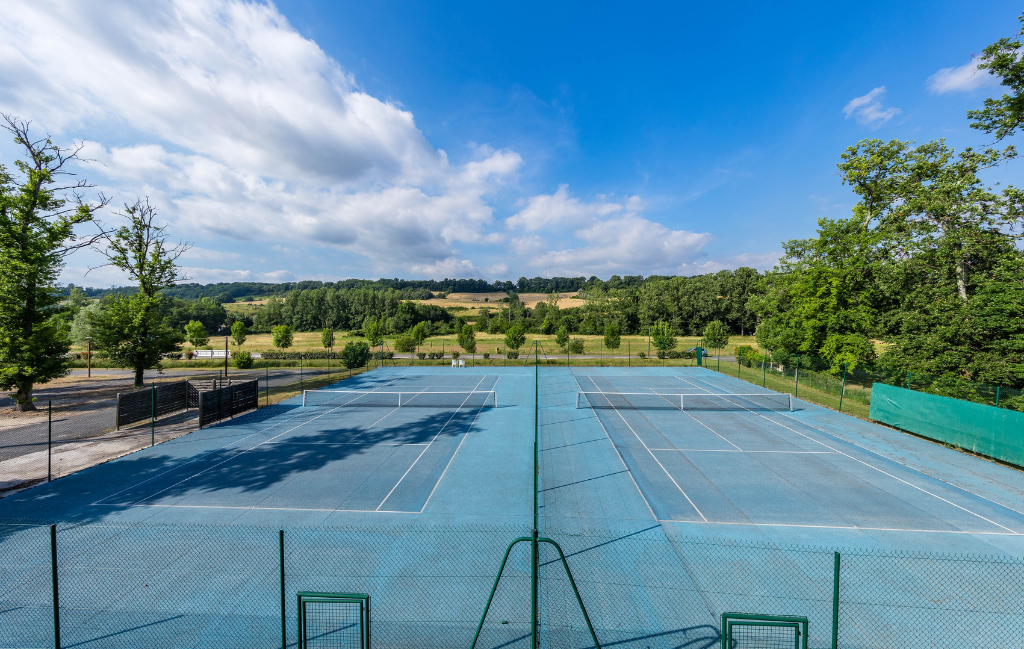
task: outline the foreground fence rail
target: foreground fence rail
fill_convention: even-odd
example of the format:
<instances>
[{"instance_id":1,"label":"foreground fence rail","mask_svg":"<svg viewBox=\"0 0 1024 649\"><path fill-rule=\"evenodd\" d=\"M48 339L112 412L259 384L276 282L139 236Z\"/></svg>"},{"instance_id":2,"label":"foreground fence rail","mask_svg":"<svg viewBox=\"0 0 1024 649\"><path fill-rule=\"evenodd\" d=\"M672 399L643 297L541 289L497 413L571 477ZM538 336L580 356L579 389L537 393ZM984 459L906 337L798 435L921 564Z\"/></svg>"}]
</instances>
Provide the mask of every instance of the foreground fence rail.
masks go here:
<instances>
[{"instance_id":1,"label":"foreground fence rail","mask_svg":"<svg viewBox=\"0 0 1024 649\"><path fill-rule=\"evenodd\" d=\"M9 521L0 523L0 623L6 645L26 647L276 647L297 645L297 592L366 592L373 600L373 646L378 647L470 647L479 628L477 647L529 647L531 630L531 555L528 542L508 549L508 542L526 531L512 527L422 528L404 527L276 529L234 526L67 524L55 526ZM722 614L736 612L807 618L809 647L1019 647L1024 631L1024 558L854 549L837 549L667 536L661 530L629 535L548 533L563 550L545 547L539 558L538 626L540 647L593 647L595 635L602 647L720 647ZM506 550L508 557L482 625L480 620Z\"/></svg>"}]
</instances>

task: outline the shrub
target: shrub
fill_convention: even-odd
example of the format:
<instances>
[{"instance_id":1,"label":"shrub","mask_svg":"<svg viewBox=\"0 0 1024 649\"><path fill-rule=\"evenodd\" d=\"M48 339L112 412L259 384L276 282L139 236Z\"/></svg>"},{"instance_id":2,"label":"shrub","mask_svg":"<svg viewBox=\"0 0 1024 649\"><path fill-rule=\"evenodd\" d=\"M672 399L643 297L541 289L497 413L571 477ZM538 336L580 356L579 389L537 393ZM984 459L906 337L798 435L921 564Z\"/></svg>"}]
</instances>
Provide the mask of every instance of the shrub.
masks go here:
<instances>
[{"instance_id":1,"label":"shrub","mask_svg":"<svg viewBox=\"0 0 1024 649\"><path fill-rule=\"evenodd\" d=\"M395 346L396 351L400 353L408 353L414 348L415 342L410 335L403 334L396 339Z\"/></svg>"},{"instance_id":2,"label":"shrub","mask_svg":"<svg viewBox=\"0 0 1024 649\"><path fill-rule=\"evenodd\" d=\"M675 350L671 350L667 352L667 357L670 359L675 359L686 358L689 356L684 352Z\"/></svg>"},{"instance_id":3,"label":"shrub","mask_svg":"<svg viewBox=\"0 0 1024 649\"><path fill-rule=\"evenodd\" d=\"M668 352L662 350L658 350L656 353L657 358L660 359L666 359L668 355Z\"/></svg>"},{"instance_id":4,"label":"shrub","mask_svg":"<svg viewBox=\"0 0 1024 649\"><path fill-rule=\"evenodd\" d=\"M251 354L247 351L239 351L234 354L234 364L239 369L248 369L252 368L254 360Z\"/></svg>"},{"instance_id":5,"label":"shrub","mask_svg":"<svg viewBox=\"0 0 1024 649\"><path fill-rule=\"evenodd\" d=\"M580 354L584 353L585 343L584 339L576 337L578 338L572 338L568 343L568 349L570 353L575 354Z\"/></svg>"},{"instance_id":6,"label":"shrub","mask_svg":"<svg viewBox=\"0 0 1024 649\"><path fill-rule=\"evenodd\" d=\"M748 367L753 367L760 366L764 357L761 353L757 352L754 348L748 345L741 345L736 347L735 352L739 363Z\"/></svg>"},{"instance_id":7,"label":"shrub","mask_svg":"<svg viewBox=\"0 0 1024 649\"><path fill-rule=\"evenodd\" d=\"M607 349L618 349L621 342L621 338L619 328L617 324L613 322L607 324L604 336L604 344Z\"/></svg>"},{"instance_id":8,"label":"shrub","mask_svg":"<svg viewBox=\"0 0 1024 649\"><path fill-rule=\"evenodd\" d=\"M291 346L293 341L293 334L291 328L286 325L279 325L272 328L273 346L283 349Z\"/></svg>"},{"instance_id":9,"label":"shrub","mask_svg":"<svg viewBox=\"0 0 1024 649\"><path fill-rule=\"evenodd\" d=\"M417 352L416 355L420 360L424 360L426 357L426 353L424 352Z\"/></svg>"},{"instance_id":10,"label":"shrub","mask_svg":"<svg viewBox=\"0 0 1024 649\"><path fill-rule=\"evenodd\" d=\"M641 359L645 359L646 357L646 353L642 351L641 351L637 353L637 356Z\"/></svg>"},{"instance_id":11,"label":"shrub","mask_svg":"<svg viewBox=\"0 0 1024 649\"><path fill-rule=\"evenodd\" d=\"M451 355L452 359L457 360L459 359L460 355L460 353L458 352L452 352Z\"/></svg>"},{"instance_id":12,"label":"shrub","mask_svg":"<svg viewBox=\"0 0 1024 649\"><path fill-rule=\"evenodd\" d=\"M360 341L347 343L342 351L341 355L342 361L346 368L350 369L365 366L369 360L370 350L369 346L366 342Z\"/></svg>"},{"instance_id":13,"label":"shrub","mask_svg":"<svg viewBox=\"0 0 1024 649\"><path fill-rule=\"evenodd\" d=\"M484 360L488 360L490 357L490 353L486 352L485 351L482 355L482 356Z\"/></svg>"},{"instance_id":14,"label":"shrub","mask_svg":"<svg viewBox=\"0 0 1024 649\"><path fill-rule=\"evenodd\" d=\"M507 351L506 356L507 359L518 359L519 357L519 352L517 351Z\"/></svg>"},{"instance_id":15,"label":"shrub","mask_svg":"<svg viewBox=\"0 0 1024 649\"><path fill-rule=\"evenodd\" d=\"M186 360L192 360L194 357L194 351L192 350L188 350L185 352L185 356Z\"/></svg>"}]
</instances>

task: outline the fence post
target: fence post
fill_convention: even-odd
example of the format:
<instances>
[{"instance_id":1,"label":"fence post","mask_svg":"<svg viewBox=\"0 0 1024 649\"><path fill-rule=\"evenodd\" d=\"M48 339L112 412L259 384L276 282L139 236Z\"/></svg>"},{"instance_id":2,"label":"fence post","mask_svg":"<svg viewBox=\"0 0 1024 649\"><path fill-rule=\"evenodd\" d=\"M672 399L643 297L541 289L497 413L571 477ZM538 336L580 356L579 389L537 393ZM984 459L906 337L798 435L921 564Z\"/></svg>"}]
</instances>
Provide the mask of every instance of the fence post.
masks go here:
<instances>
[{"instance_id":1,"label":"fence post","mask_svg":"<svg viewBox=\"0 0 1024 649\"><path fill-rule=\"evenodd\" d=\"M156 411L155 382L151 384L151 446L155 446L155 429Z\"/></svg>"},{"instance_id":2,"label":"fence post","mask_svg":"<svg viewBox=\"0 0 1024 649\"><path fill-rule=\"evenodd\" d=\"M766 373L767 357L767 353L764 353L762 362L763 372L763 387L766 387ZM770 351L769 349L765 352Z\"/></svg>"},{"instance_id":3,"label":"fence post","mask_svg":"<svg viewBox=\"0 0 1024 649\"><path fill-rule=\"evenodd\" d=\"M286 622L286 595L285 572L284 532L283 528L279 533L280 590L281 622L281 629L282 649L287 649Z\"/></svg>"},{"instance_id":4,"label":"fence post","mask_svg":"<svg viewBox=\"0 0 1024 649\"><path fill-rule=\"evenodd\" d=\"M627 339L627 366L631 368L631 356L630 343L629 339Z\"/></svg>"},{"instance_id":5,"label":"fence post","mask_svg":"<svg viewBox=\"0 0 1024 649\"><path fill-rule=\"evenodd\" d=\"M203 428L204 398L204 392L198 392L198 416L199 428L202 429Z\"/></svg>"},{"instance_id":6,"label":"fence post","mask_svg":"<svg viewBox=\"0 0 1024 649\"><path fill-rule=\"evenodd\" d=\"M834 552L834 577L833 600L832 633L832 649L838 649L839 604L840 572L840 552Z\"/></svg>"},{"instance_id":7,"label":"fence post","mask_svg":"<svg viewBox=\"0 0 1024 649\"><path fill-rule=\"evenodd\" d=\"M534 529L532 533L532 546L531 583L532 590L531 611L531 649L537 649L538 645L538 582L538 572L539 562L538 552L539 548L538 537L538 530Z\"/></svg>"},{"instance_id":8,"label":"fence post","mask_svg":"<svg viewBox=\"0 0 1024 649\"><path fill-rule=\"evenodd\" d=\"M907 389L910 389L911 382L912 378L912 372L908 372L908 378L907 385Z\"/></svg>"},{"instance_id":9,"label":"fence post","mask_svg":"<svg viewBox=\"0 0 1024 649\"><path fill-rule=\"evenodd\" d=\"M121 409L120 408L121 393L118 393L116 401L115 420L115 431L119 431L119 422Z\"/></svg>"},{"instance_id":10,"label":"fence post","mask_svg":"<svg viewBox=\"0 0 1024 649\"><path fill-rule=\"evenodd\" d=\"M1000 386L996 386L996 391L995 406L997 407L999 406L1000 392Z\"/></svg>"},{"instance_id":11,"label":"fence post","mask_svg":"<svg viewBox=\"0 0 1024 649\"><path fill-rule=\"evenodd\" d=\"M796 359L795 380L795 392L794 396L798 398L799 380L799 373L800 355L797 355Z\"/></svg>"},{"instance_id":12,"label":"fence post","mask_svg":"<svg viewBox=\"0 0 1024 649\"><path fill-rule=\"evenodd\" d=\"M303 381L303 362L302 364L303 358L301 354L299 358L300 362L300 392L303 391L304 384Z\"/></svg>"},{"instance_id":13,"label":"fence post","mask_svg":"<svg viewBox=\"0 0 1024 649\"><path fill-rule=\"evenodd\" d=\"M60 638L59 603L58 576L56 525L51 523L50 530L51 560L52 582L52 595L54 622L54 643L55 649L60 649L61 645Z\"/></svg>"},{"instance_id":14,"label":"fence post","mask_svg":"<svg viewBox=\"0 0 1024 649\"><path fill-rule=\"evenodd\" d=\"M266 405L269 406L269 361L267 361L266 370Z\"/></svg>"},{"instance_id":15,"label":"fence post","mask_svg":"<svg viewBox=\"0 0 1024 649\"><path fill-rule=\"evenodd\" d=\"M47 482L51 482L52 470L52 400L48 400L48 469Z\"/></svg>"},{"instance_id":16,"label":"fence post","mask_svg":"<svg viewBox=\"0 0 1024 649\"><path fill-rule=\"evenodd\" d=\"M843 400L845 393L845 386L847 370L848 364L844 363L844 369L841 389L841 393L839 405L839 412L842 412L842 406Z\"/></svg>"}]
</instances>

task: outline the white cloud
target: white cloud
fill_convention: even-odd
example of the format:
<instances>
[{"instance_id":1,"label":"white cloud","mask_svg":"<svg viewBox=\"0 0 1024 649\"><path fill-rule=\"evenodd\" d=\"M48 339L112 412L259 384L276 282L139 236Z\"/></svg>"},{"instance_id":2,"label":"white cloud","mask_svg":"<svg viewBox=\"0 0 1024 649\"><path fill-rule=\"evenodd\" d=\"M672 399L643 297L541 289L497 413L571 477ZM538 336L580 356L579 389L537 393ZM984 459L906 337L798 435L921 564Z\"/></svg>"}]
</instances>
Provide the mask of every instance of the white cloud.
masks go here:
<instances>
[{"instance_id":1,"label":"white cloud","mask_svg":"<svg viewBox=\"0 0 1024 649\"><path fill-rule=\"evenodd\" d=\"M273 5L239 0L110 1L98 12L94 3L10 0L0 18L0 108L35 120L40 128L68 132L117 133L117 142L89 141L83 154L102 164L88 168L90 178L100 173L119 202L146 194L189 240L208 234L251 241L288 240L327 246L370 257L375 271L439 267L455 254L455 242L493 243L490 194L514 177L523 161L516 152L477 145L472 161L452 166L445 152L433 148L418 129L410 112L366 94L352 77L314 43L298 34Z\"/></svg>"},{"instance_id":2,"label":"white cloud","mask_svg":"<svg viewBox=\"0 0 1024 649\"><path fill-rule=\"evenodd\" d=\"M853 99L845 106L843 110L847 119L852 117L859 123L876 128L901 113L901 109L894 107L884 108L881 101L886 92L885 85L874 89L866 95Z\"/></svg>"},{"instance_id":3,"label":"white cloud","mask_svg":"<svg viewBox=\"0 0 1024 649\"><path fill-rule=\"evenodd\" d=\"M200 283L237 282L247 281L276 283L293 281L297 279L292 272L287 270L281 270L262 272L256 272L248 270L238 270L211 268L182 267L182 271L189 277L191 282Z\"/></svg>"},{"instance_id":4,"label":"white cloud","mask_svg":"<svg viewBox=\"0 0 1024 649\"><path fill-rule=\"evenodd\" d=\"M535 196L528 200L520 212L505 220L506 228L527 231L510 241L511 248L519 255L528 258L527 264L544 275L583 276L596 275L606 277L612 274L649 274L674 273L706 255L702 249L712 240L711 234L672 229L639 216L645 206L638 196L629 197L622 201L615 201L610 197L600 195L598 201L587 203L569 195L567 186L562 184L554 194ZM555 248L550 244L566 240L569 245Z\"/></svg>"},{"instance_id":5,"label":"white cloud","mask_svg":"<svg viewBox=\"0 0 1024 649\"><path fill-rule=\"evenodd\" d=\"M939 70L928 79L928 86L930 91L935 94L944 94L950 92L969 92L984 87L998 84L997 78L984 70L978 70L979 59L975 56L971 61L961 66L953 68L943 68Z\"/></svg>"},{"instance_id":6,"label":"white cloud","mask_svg":"<svg viewBox=\"0 0 1024 649\"><path fill-rule=\"evenodd\" d=\"M455 257L451 257L446 259L436 261L430 264L412 266L412 270L419 275L434 279L478 277L481 275L479 271L471 261Z\"/></svg>"}]
</instances>

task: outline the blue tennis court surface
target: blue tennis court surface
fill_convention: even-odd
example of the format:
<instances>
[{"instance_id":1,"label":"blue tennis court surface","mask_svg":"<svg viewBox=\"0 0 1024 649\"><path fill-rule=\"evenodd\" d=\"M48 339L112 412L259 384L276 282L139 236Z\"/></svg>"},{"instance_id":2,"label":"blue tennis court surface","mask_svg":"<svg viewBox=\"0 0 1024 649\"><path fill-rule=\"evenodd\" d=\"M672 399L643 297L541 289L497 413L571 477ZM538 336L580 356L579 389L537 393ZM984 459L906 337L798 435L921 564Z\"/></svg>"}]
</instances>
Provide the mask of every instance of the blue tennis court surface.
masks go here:
<instances>
[{"instance_id":1,"label":"blue tennis court surface","mask_svg":"<svg viewBox=\"0 0 1024 649\"><path fill-rule=\"evenodd\" d=\"M292 399L0 500L0 520L58 521L66 646L281 646L281 564L287 562L285 633L295 647L294 594L300 591L372 593L376 644L396 647L469 646L503 552L511 539L530 535L533 524L534 416L539 426L539 532L560 542L604 647L711 647L719 645L718 616L725 611L807 615L811 619L812 647L826 647L832 618L833 551L844 548L840 622L849 646L897 646L904 638L958 638L940 626L991 629L986 646L1015 646L1012 630L1024 623L1018 591L1024 564L1024 473L800 401L793 410L745 408L758 400L727 398L734 407L705 410L578 407L580 393L693 395L696 403L722 402L712 395L769 392L703 368L501 368L393 367L373 370L325 389L414 394L421 405L446 393L495 392L493 404L469 399L444 406L348 406L331 399ZM10 591L0 597L0 626L19 630L11 646L52 646L48 529L0 524L0 576ZM529 647L531 546L524 542L513 550L481 636L480 647ZM543 545L538 569L542 646L592 646L558 556Z\"/></svg>"}]
</instances>

